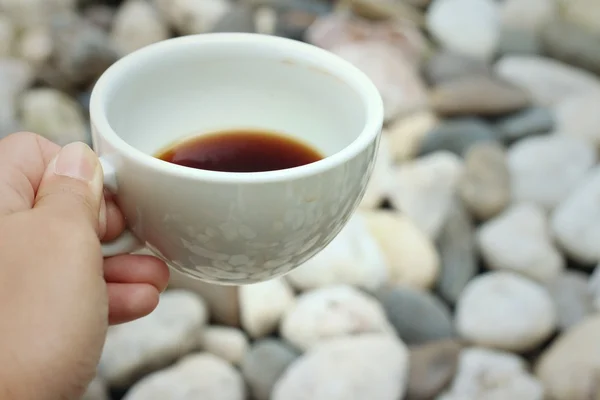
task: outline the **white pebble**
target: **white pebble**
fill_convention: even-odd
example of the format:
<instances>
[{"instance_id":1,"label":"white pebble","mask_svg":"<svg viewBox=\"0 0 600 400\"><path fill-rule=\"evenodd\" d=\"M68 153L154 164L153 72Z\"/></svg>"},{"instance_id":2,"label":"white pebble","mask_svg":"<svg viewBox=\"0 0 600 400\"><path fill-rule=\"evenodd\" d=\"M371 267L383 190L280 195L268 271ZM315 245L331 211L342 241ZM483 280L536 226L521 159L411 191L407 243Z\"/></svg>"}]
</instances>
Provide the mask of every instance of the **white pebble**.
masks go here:
<instances>
[{"instance_id":1,"label":"white pebble","mask_svg":"<svg viewBox=\"0 0 600 400\"><path fill-rule=\"evenodd\" d=\"M487 266L493 269L513 271L544 283L554 280L564 268L565 264L562 254L553 246L546 215L543 209L531 203L524 203L513 206L494 219L488 221L479 228L478 235L478 243Z\"/></svg>"},{"instance_id":2,"label":"white pebble","mask_svg":"<svg viewBox=\"0 0 600 400\"><path fill-rule=\"evenodd\" d=\"M380 303L368 295L350 286L339 285L331 286L305 293L298 297L296 305L286 313L281 323L280 332L285 339L299 349L306 350L334 337L371 333L390 333L394 330L388 321L384 310Z\"/></svg>"},{"instance_id":3,"label":"white pebble","mask_svg":"<svg viewBox=\"0 0 600 400\"><path fill-rule=\"evenodd\" d=\"M475 278L467 285L458 301L456 309L456 324L457 330L462 337L478 345L518 352L531 350L548 338L555 328L557 323L557 318L553 303L547 291L540 285L526 278L510 272L499 271L484 274Z\"/></svg>"},{"instance_id":4,"label":"white pebble","mask_svg":"<svg viewBox=\"0 0 600 400\"><path fill-rule=\"evenodd\" d=\"M552 217L551 224L555 237L559 244L567 254L576 260L591 267L595 266L600 260L600 166L596 166L591 170L582 183L571 192L568 196L555 210Z\"/></svg>"},{"instance_id":5,"label":"white pebble","mask_svg":"<svg viewBox=\"0 0 600 400\"><path fill-rule=\"evenodd\" d=\"M490 59L494 54L498 45L500 34L501 23L499 5L493 0L434 0L428 10L426 18L427 27L436 40L440 42L444 47L450 50L484 60Z\"/></svg>"}]
</instances>

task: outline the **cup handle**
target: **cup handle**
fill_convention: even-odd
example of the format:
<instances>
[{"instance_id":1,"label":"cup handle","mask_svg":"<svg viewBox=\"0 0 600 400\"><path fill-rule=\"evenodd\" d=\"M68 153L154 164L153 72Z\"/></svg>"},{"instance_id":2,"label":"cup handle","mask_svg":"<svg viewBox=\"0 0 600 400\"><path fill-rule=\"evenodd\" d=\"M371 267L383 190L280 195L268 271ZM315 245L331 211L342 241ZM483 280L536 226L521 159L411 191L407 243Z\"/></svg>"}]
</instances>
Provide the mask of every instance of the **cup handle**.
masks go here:
<instances>
[{"instance_id":1,"label":"cup handle","mask_svg":"<svg viewBox=\"0 0 600 400\"><path fill-rule=\"evenodd\" d=\"M133 234L130 230L126 229L119 237L109 242L102 243L102 251L103 257L110 257L118 255L131 253L143 247L141 243ZM116 172L113 166L108 161L105 157L101 157L99 158L104 174L104 187L113 193L117 194L117 185Z\"/></svg>"}]
</instances>

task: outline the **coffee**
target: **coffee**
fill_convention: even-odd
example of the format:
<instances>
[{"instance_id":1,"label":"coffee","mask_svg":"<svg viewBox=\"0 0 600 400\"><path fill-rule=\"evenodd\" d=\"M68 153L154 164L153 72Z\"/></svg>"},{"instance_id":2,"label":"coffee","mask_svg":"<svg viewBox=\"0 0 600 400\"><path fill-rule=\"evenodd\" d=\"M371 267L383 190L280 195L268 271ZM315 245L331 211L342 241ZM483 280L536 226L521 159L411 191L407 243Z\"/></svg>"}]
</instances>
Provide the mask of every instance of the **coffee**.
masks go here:
<instances>
[{"instance_id":1,"label":"coffee","mask_svg":"<svg viewBox=\"0 0 600 400\"><path fill-rule=\"evenodd\" d=\"M225 172L263 172L293 168L319 161L323 158L319 152L307 145L290 137L273 132L245 130L232 130L198 136L179 143L157 154L157 158L175 164L197 169Z\"/></svg>"}]
</instances>

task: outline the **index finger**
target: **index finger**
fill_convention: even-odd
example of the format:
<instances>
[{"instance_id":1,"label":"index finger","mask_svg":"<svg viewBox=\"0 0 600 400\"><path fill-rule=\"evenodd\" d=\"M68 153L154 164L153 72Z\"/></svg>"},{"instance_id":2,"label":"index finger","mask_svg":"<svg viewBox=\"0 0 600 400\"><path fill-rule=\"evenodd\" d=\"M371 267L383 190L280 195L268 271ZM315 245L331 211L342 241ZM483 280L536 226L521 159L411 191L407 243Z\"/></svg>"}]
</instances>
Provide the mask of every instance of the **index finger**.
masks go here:
<instances>
[{"instance_id":1,"label":"index finger","mask_svg":"<svg viewBox=\"0 0 600 400\"><path fill-rule=\"evenodd\" d=\"M60 150L60 146L38 135L28 132L19 132L8 136L0 141L0 216L30 209L33 204L38 187L48 164Z\"/></svg>"}]
</instances>

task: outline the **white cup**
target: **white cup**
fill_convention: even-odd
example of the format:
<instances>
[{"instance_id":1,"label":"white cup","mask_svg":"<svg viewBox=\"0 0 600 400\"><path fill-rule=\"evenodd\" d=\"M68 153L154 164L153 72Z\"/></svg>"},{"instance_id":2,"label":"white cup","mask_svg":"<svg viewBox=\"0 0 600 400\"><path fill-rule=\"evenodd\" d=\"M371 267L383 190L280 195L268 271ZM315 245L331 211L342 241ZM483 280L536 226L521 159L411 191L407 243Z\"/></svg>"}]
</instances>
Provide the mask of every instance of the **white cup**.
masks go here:
<instances>
[{"instance_id":1,"label":"white cup","mask_svg":"<svg viewBox=\"0 0 600 400\"><path fill-rule=\"evenodd\" d=\"M150 45L121 59L105 72L94 87L90 103L93 143L103 165L106 187L115 194L130 231L103 248L105 256L130 252L142 244L180 272L207 282L222 284L250 284L281 276L303 263L324 248L342 229L362 198L373 168L383 121L383 104L377 89L361 71L346 61L322 49L296 41L259 34L218 33L180 37ZM312 164L277 171L250 173L230 173L186 168L153 157L164 146L188 137L237 128L248 128L282 132L308 143L326 157Z\"/></svg>"}]
</instances>

